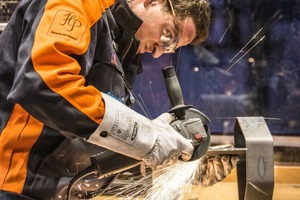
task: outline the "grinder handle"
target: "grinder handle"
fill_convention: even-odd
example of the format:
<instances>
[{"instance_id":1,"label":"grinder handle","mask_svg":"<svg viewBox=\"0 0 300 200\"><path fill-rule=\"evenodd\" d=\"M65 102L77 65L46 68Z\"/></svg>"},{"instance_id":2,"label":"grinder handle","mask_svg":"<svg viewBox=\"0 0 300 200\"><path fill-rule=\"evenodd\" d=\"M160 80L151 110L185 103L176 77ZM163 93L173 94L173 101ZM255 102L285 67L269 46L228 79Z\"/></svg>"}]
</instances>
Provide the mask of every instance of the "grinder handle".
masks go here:
<instances>
[{"instance_id":1,"label":"grinder handle","mask_svg":"<svg viewBox=\"0 0 300 200\"><path fill-rule=\"evenodd\" d=\"M167 93L172 106L172 109L168 112L174 113L177 118L181 120L184 120L185 118L185 110L192 107L191 105L184 105L183 95L182 92L178 79L176 75L176 70L175 72L174 66L169 66L162 69L166 87Z\"/></svg>"},{"instance_id":2,"label":"grinder handle","mask_svg":"<svg viewBox=\"0 0 300 200\"><path fill-rule=\"evenodd\" d=\"M173 107L184 105L183 97L181 88L179 84L178 77L177 79L176 73L173 66L169 66L162 69L166 85L167 93Z\"/></svg>"}]
</instances>

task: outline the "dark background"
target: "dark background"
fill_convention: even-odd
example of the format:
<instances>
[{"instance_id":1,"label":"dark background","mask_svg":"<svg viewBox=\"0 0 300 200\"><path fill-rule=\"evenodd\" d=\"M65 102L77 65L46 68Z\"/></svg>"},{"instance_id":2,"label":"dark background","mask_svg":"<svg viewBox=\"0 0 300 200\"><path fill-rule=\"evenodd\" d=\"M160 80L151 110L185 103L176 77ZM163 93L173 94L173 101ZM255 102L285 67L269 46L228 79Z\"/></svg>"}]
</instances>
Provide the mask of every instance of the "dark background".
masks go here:
<instances>
[{"instance_id":1,"label":"dark background","mask_svg":"<svg viewBox=\"0 0 300 200\"><path fill-rule=\"evenodd\" d=\"M161 68L174 64L181 85L186 104L190 104L204 113L211 119L210 127L213 134L232 134L236 116L264 116L273 135L300 135L300 83L299 79L300 73L300 0L264 0L260 1L242 0L215 0L211 1L213 12L213 19L209 37L205 43L197 46L188 46L178 49L175 54L165 55L158 59L154 59L149 55L143 55L144 71L137 79L134 93L142 106L134 105L135 110L153 119L163 112L168 111L171 107L166 93Z\"/></svg>"}]
</instances>

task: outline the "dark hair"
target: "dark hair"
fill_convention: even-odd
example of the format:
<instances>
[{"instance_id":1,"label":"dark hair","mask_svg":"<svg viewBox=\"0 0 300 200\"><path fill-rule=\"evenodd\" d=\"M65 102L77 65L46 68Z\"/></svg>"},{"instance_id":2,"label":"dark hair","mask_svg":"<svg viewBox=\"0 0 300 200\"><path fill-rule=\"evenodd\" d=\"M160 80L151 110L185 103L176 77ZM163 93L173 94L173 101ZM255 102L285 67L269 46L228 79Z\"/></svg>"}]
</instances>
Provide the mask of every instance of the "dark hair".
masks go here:
<instances>
[{"instance_id":1,"label":"dark hair","mask_svg":"<svg viewBox=\"0 0 300 200\"><path fill-rule=\"evenodd\" d=\"M209 2L209 0L171 0L176 16L179 20L182 20L188 17L192 17L196 27L196 36L192 43L193 44L198 44L206 40L207 37L209 32L209 29L211 21L211 10ZM165 2L166 5L170 10L169 5L167 0Z\"/></svg>"}]
</instances>

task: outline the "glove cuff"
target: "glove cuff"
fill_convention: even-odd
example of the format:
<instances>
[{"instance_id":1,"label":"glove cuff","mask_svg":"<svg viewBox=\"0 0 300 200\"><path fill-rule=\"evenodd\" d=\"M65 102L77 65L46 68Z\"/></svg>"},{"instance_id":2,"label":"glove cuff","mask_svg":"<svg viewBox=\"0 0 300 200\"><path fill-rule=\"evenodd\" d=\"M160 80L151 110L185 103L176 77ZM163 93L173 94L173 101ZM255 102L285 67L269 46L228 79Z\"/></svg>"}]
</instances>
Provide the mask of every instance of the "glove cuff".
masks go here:
<instances>
[{"instance_id":1,"label":"glove cuff","mask_svg":"<svg viewBox=\"0 0 300 200\"><path fill-rule=\"evenodd\" d=\"M96 130L87 140L87 141L96 145L101 146L108 149L121 154L140 160L151 150L155 143L157 137L154 131L154 127L151 120L136 112L119 101L112 97L106 94L102 93L102 97L104 101L105 105L105 113L102 122Z\"/></svg>"}]
</instances>

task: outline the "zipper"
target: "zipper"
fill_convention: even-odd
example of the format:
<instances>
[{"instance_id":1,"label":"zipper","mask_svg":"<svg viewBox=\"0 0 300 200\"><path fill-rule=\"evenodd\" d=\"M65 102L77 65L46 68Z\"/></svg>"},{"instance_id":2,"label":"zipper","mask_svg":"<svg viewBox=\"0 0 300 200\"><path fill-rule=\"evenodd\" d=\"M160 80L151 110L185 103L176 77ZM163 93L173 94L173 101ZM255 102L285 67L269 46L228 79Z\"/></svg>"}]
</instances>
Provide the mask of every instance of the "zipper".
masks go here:
<instances>
[{"instance_id":1,"label":"zipper","mask_svg":"<svg viewBox=\"0 0 300 200\"><path fill-rule=\"evenodd\" d=\"M136 100L135 99L133 94L132 89L130 85L127 81L124 74L122 72L122 76L125 88L127 91L129 95L129 100L131 104L134 104Z\"/></svg>"},{"instance_id":2,"label":"zipper","mask_svg":"<svg viewBox=\"0 0 300 200\"><path fill-rule=\"evenodd\" d=\"M129 50L133 42L133 38L131 36L131 40L129 45L123 56L121 60L121 63L123 63L123 61Z\"/></svg>"},{"instance_id":3,"label":"zipper","mask_svg":"<svg viewBox=\"0 0 300 200\"><path fill-rule=\"evenodd\" d=\"M132 94L132 89L130 85L127 81L125 77L124 73L122 73L122 76L125 88L127 91L129 95L129 100L131 104L134 104L135 103L135 99L133 93ZM133 38L131 37L130 43L123 56L121 60L121 63L123 63L125 57L129 51L129 50L131 47L133 42Z\"/></svg>"}]
</instances>

